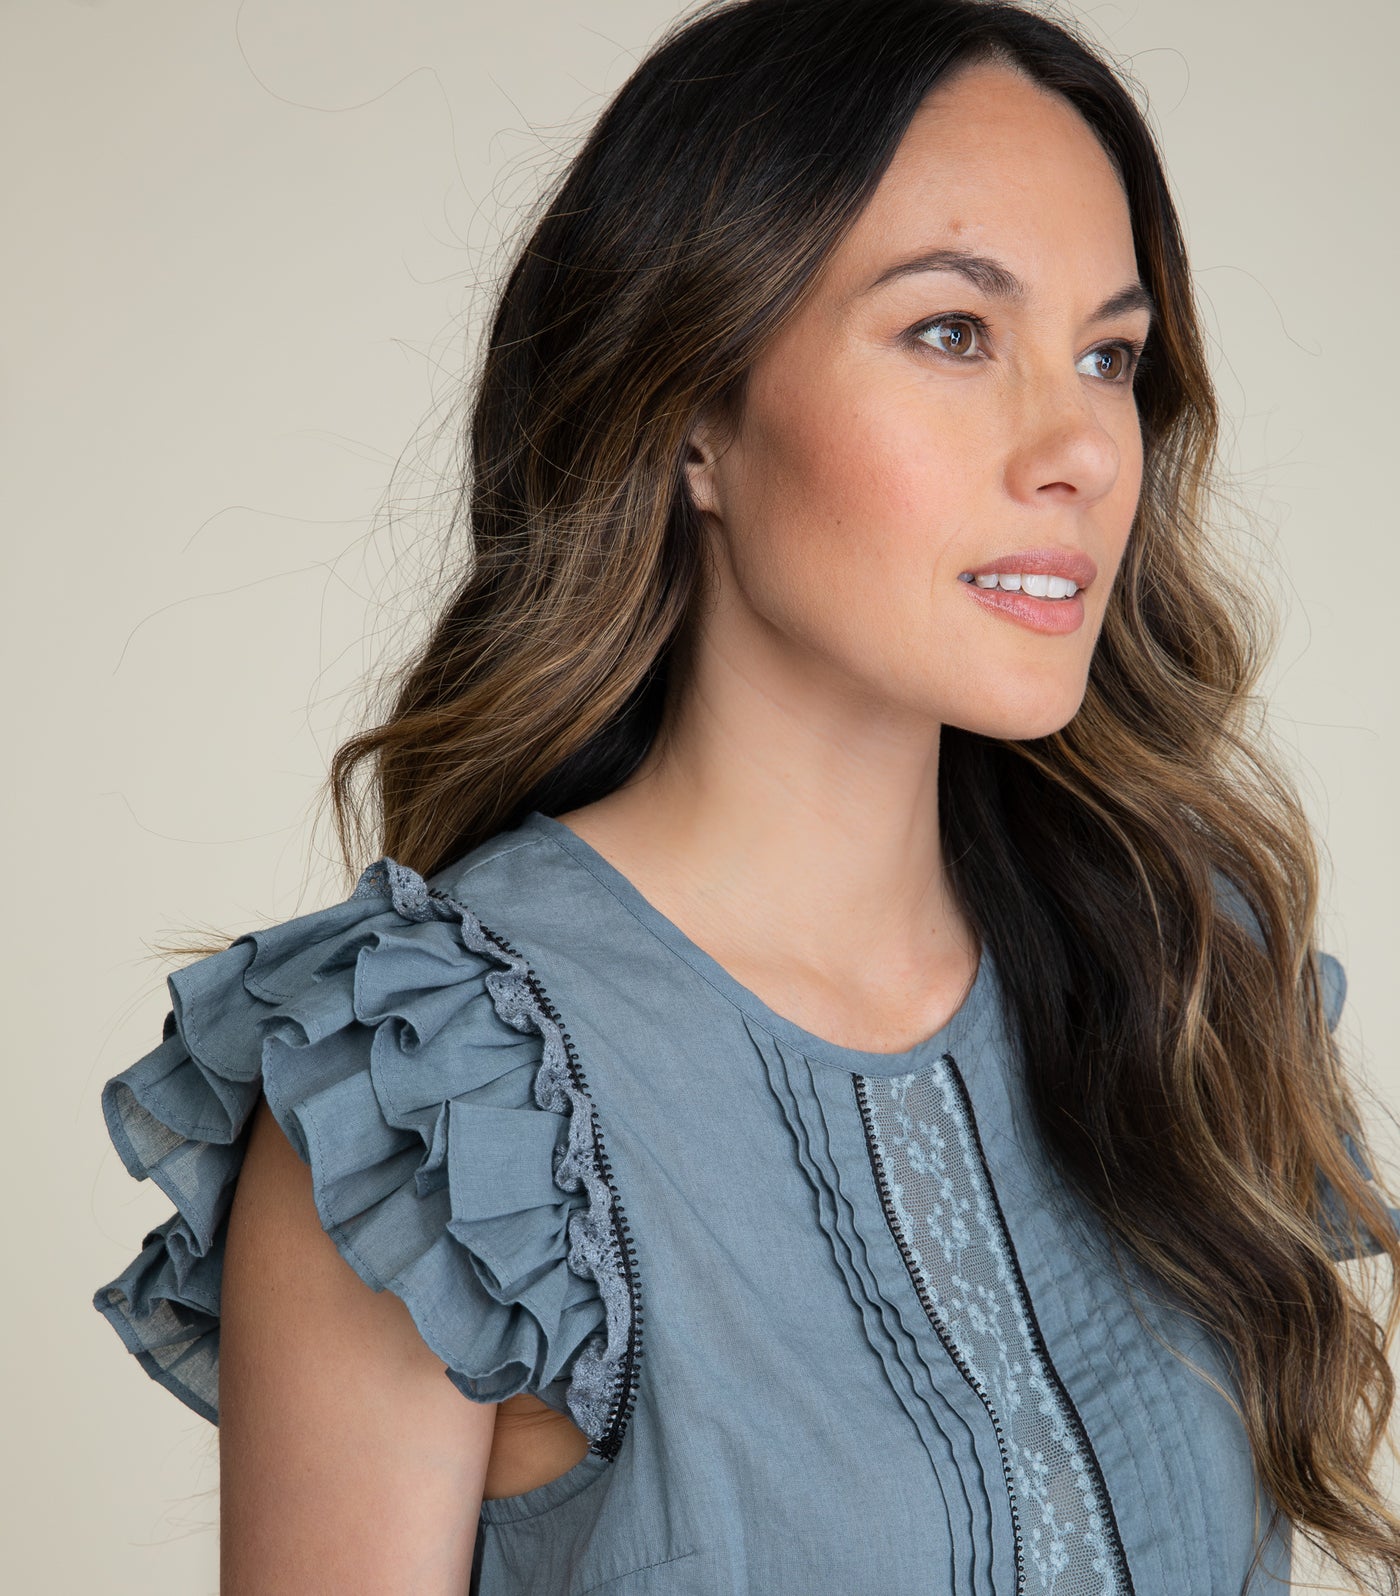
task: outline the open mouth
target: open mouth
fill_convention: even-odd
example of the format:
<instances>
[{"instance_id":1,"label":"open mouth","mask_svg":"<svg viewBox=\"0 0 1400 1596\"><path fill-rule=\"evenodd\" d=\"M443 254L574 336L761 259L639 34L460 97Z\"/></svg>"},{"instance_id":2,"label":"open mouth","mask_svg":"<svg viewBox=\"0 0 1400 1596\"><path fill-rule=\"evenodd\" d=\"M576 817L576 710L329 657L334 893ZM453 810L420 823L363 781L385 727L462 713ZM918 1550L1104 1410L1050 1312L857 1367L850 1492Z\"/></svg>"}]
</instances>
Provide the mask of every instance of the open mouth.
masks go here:
<instances>
[{"instance_id":1,"label":"open mouth","mask_svg":"<svg viewBox=\"0 0 1400 1596\"><path fill-rule=\"evenodd\" d=\"M997 589L1007 592L1018 592L1034 598L1052 600L1064 600L1072 598L1080 591L1080 584L1067 577L1035 573L998 572L975 575L965 571L958 579L983 589Z\"/></svg>"}]
</instances>

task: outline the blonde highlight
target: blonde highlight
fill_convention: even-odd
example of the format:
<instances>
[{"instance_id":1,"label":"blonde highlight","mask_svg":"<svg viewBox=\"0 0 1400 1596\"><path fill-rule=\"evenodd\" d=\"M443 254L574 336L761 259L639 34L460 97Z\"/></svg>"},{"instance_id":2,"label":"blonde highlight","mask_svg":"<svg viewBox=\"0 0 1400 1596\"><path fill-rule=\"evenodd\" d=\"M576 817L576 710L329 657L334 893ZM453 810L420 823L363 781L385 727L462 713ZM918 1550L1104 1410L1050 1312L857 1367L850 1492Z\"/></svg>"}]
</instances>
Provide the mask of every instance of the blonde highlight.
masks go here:
<instances>
[{"instance_id":1,"label":"blonde highlight","mask_svg":"<svg viewBox=\"0 0 1400 1596\"><path fill-rule=\"evenodd\" d=\"M472 554L420 649L389 679L388 711L334 752L328 786L348 872L381 853L431 875L536 808L550 814L589 803L622 783L665 729L667 706L684 687L687 640L704 584L704 541L681 471L687 436L701 415L737 416L752 360L796 306L873 189L918 102L958 65L995 55L1070 98L1115 158L1131 203L1141 272L1160 308L1140 382L1145 472L1139 509L1079 712L1061 732L1029 743L994 742L948 727L940 767L940 814L949 868L969 918L996 957L1047 1157L1101 1218L1111 1245L1214 1333L1229 1354L1258 1475L1280 1511L1358 1582L1400 1589L1400 1521L1373 1479L1393 1406L1399 1242L1380 1191L1347 1148L1368 1156L1360 1107L1329 1023L1316 937L1319 859L1302 804L1269 742L1257 690L1267 642L1256 605L1210 531L1220 424L1180 229L1154 138L1117 73L1072 27L1023 7L962 0L877 0L860 14L830 0L711 0L677 21L615 97L543 207L497 297L470 423L470 469L455 529ZM1389 1281L1355 1280L1338 1268L1324 1236L1326 1192L1355 1253L1389 1262Z\"/></svg>"}]
</instances>

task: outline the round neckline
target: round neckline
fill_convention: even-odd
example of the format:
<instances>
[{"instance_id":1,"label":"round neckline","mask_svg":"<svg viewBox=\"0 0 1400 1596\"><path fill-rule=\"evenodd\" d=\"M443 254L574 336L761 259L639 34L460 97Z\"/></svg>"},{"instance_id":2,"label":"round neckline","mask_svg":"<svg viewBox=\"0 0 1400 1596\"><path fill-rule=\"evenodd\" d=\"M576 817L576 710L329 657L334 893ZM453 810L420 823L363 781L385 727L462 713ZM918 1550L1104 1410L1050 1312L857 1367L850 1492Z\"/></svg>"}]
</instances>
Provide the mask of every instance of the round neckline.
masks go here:
<instances>
[{"instance_id":1,"label":"round neckline","mask_svg":"<svg viewBox=\"0 0 1400 1596\"><path fill-rule=\"evenodd\" d=\"M992 956L984 944L975 974L958 1007L935 1032L900 1052L891 1053L848 1047L819 1036L776 1011L742 983L649 900L622 871L570 827L539 810L531 810L518 829L550 839L610 891L641 924L699 974L727 1000L771 1034L810 1059L855 1074L892 1077L916 1072L920 1067L965 1045L981 1022L993 983Z\"/></svg>"}]
</instances>

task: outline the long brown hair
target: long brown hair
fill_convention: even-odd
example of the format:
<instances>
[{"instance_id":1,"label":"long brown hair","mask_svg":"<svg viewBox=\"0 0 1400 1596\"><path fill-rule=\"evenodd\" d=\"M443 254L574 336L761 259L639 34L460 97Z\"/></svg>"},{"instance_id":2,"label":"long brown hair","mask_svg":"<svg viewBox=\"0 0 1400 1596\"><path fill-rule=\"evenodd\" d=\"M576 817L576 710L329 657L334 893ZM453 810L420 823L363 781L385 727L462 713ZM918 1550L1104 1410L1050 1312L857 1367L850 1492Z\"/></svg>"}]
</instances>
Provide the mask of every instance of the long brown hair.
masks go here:
<instances>
[{"instance_id":1,"label":"long brown hair","mask_svg":"<svg viewBox=\"0 0 1400 1596\"><path fill-rule=\"evenodd\" d=\"M1393 1270L1400 1244L1345 1140L1369 1158L1355 1096L1327 1023L1314 932L1319 890L1316 848L1291 782L1269 754L1254 692L1267 642L1258 606L1208 537L1219 423L1179 221L1153 136L1122 76L1067 22L971 0L720 0L680 17L616 95L535 215L496 300L471 408L468 469L450 521L469 561L422 647L389 681L385 713L335 753L328 786L348 870L382 852L429 875L536 809L557 814L600 798L627 778L659 735L685 680L685 644L704 573L701 524L684 488L685 441L698 416L738 417L747 373L868 200L922 98L957 64L1000 58L1070 99L1116 163L1130 203L1139 268L1160 309L1137 386L1146 460L1141 501L1078 714L1056 735L1016 743L945 729L939 771L944 852L965 911L995 958L1047 1153L1103 1220L1108 1236L1216 1333L1229 1353L1258 1472L1276 1507L1355 1578L1398 1588L1400 1525L1371 1478L1394 1398L1388 1352L1400 1312L1391 1273L1383 1324L1323 1243L1324 1189L1354 1246L1375 1237Z\"/></svg>"}]
</instances>

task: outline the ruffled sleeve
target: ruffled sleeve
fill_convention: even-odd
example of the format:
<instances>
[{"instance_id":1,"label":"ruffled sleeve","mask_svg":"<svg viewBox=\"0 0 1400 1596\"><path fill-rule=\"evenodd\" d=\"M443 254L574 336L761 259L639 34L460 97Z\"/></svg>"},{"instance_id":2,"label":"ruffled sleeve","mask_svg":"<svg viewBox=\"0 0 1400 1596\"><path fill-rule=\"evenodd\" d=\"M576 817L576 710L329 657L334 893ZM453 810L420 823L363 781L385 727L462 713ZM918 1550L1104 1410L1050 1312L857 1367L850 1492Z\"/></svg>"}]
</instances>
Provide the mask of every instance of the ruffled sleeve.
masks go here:
<instances>
[{"instance_id":1,"label":"ruffled sleeve","mask_svg":"<svg viewBox=\"0 0 1400 1596\"><path fill-rule=\"evenodd\" d=\"M1364 1232L1360 1252L1346 1232L1344 1216L1334 1188L1325 1176L1319 1175L1324 1235L1330 1252L1337 1260L1347 1260L1378 1253L1383 1248L1373 1235ZM1347 984L1344 968L1333 955L1320 951L1318 955L1325 1014L1329 1030L1336 1031L1345 1002ZM1345 1133L1343 1137L1348 1152L1365 1181L1374 1183L1375 1175L1353 1135ZM1393 1228L1400 1229L1400 1208L1386 1204Z\"/></svg>"},{"instance_id":2,"label":"ruffled sleeve","mask_svg":"<svg viewBox=\"0 0 1400 1596\"><path fill-rule=\"evenodd\" d=\"M1381 1248L1375 1237L1363 1232L1363 1250L1358 1253L1346 1231L1343 1211L1332 1183L1319 1170L1318 1177L1323 1237L1328 1249L1338 1261L1380 1252ZM1344 966L1333 954L1319 950L1317 955L1324 1013L1329 1031L1336 1031L1345 1003L1347 984ZM1222 906L1262 948L1264 939L1258 919L1241 889L1222 872L1215 873L1215 889ZM1348 1153L1366 1181L1374 1181L1374 1175L1355 1136L1344 1132L1343 1141ZM1386 1204L1394 1228L1400 1229L1400 1209Z\"/></svg>"},{"instance_id":3,"label":"ruffled sleeve","mask_svg":"<svg viewBox=\"0 0 1400 1596\"><path fill-rule=\"evenodd\" d=\"M597 1452L608 1453L634 1372L637 1301L626 1239L584 1083L559 1016L524 959L455 898L389 858L369 866L345 902L253 933L167 977L171 1005L159 1045L103 1086L102 1108L112 1141L131 1175L156 1182L176 1210L144 1237L140 1254L92 1299L149 1374L203 1417L217 1424L220 1290L227 1217L260 1094L310 1172L319 1220L344 1257L371 1288L397 1293L453 1383L472 1400L492 1401L553 1386Z\"/></svg>"}]
</instances>

